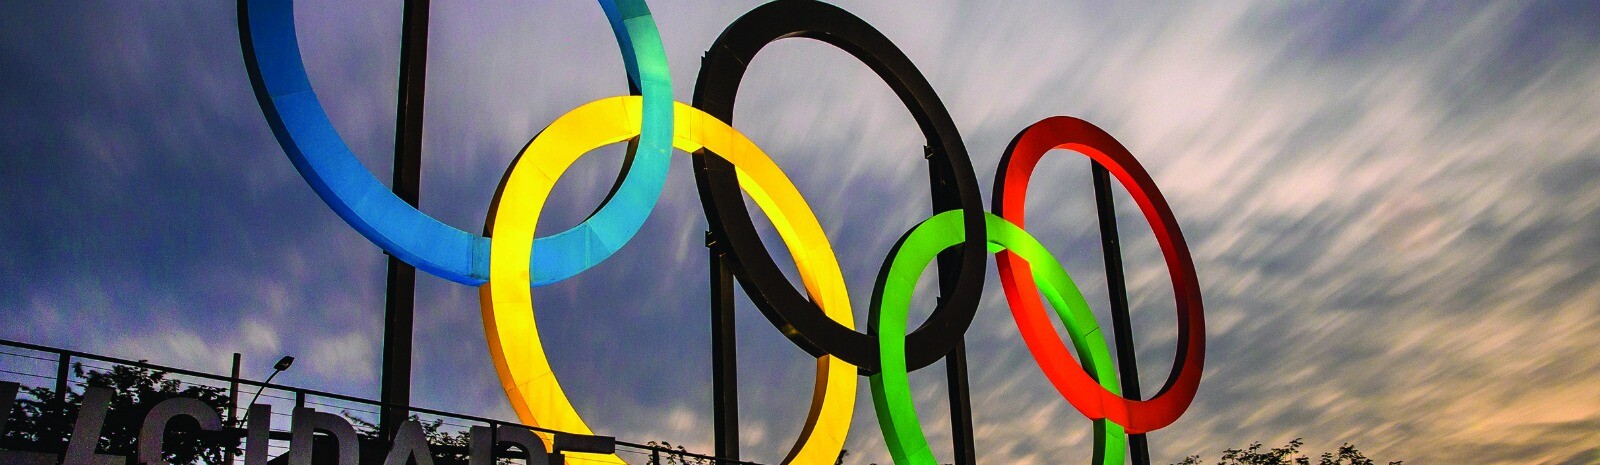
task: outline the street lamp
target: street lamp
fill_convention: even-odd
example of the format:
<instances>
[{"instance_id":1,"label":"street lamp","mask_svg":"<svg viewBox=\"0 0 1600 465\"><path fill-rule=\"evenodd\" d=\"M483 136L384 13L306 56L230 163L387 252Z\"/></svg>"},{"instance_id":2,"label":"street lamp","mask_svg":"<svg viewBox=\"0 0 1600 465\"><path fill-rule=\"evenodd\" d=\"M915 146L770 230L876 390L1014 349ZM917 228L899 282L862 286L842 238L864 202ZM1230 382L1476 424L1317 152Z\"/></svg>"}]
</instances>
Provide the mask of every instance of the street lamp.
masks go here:
<instances>
[{"instance_id":1,"label":"street lamp","mask_svg":"<svg viewBox=\"0 0 1600 465\"><path fill-rule=\"evenodd\" d=\"M254 405L255 401L259 398L267 384L278 374L290 368L294 361L294 357L290 356L284 356L273 365L274 372L258 387L258 390L247 405ZM248 420L250 411L247 409L245 414L241 421L243 423Z\"/></svg>"}]
</instances>

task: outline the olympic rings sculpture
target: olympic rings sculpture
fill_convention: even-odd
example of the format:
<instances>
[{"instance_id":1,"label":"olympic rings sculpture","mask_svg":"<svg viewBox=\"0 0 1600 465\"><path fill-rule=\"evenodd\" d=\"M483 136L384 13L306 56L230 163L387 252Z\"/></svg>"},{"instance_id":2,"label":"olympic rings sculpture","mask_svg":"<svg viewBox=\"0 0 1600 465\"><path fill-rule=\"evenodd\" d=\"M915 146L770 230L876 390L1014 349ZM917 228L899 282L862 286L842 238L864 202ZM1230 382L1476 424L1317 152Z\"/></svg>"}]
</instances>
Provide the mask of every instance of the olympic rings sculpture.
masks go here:
<instances>
[{"instance_id":1,"label":"olympic rings sculpture","mask_svg":"<svg viewBox=\"0 0 1600 465\"><path fill-rule=\"evenodd\" d=\"M984 211L973 168L952 119L925 78L893 43L861 19L837 7L810 0L780 0L755 8L732 23L706 52L691 105L675 102L660 34L643 0L599 0L617 39L633 95L596 100L563 114L532 139L508 168L481 236L443 224L399 199L361 165L328 120L302 64L290 0L242 0L239 5L241 42L254 91L270 127L297 170L340 218L385 251L432 275L479 288L486 337L508 399L524 424L581 434L593 434L558 384L539 337L529 289L570 278L610 257L638 231L664 188L672 148L692 154L699 192L712 233L726 242L730 265L748 295L779 331L818 360L812 407L785 464L832 464L839 455L852 420L859 373L868 377L877 417L891 455L897 464L936 464L913 405L907 374L951 354L975 317L984 278L984 255L995 254L1007 300L1023 339L1049 381L1072 406L1095 423L1094 464L1123 464L1126 435L1156 430L1174 422L1192 403L1204 365L1204 316L1194 265L1172 212L1146 172L1120 142L1090 123L1069 117L1050 117L1023 130L1005 150L997 175L991 213ZM910 110L926 138L936 178L934 215L905 233L886 258L875 284L867 333L857 332L840 266L816 216L787 176L757 145L731 126L734 101L747 64L767 44L790 36L815 39L847 51L879 75ZM1104 337L1080 291L1050 252L1023 229L1026 192L1037 161L1054 149L1076 150L1103 166L1131 193L1154 231L1172 280L1178 319L1178 343L1172 371L1158 395L1140 402L1123 398ZM589 218L571 229L541 237L536 234L537 221L555 182L576 159L595 148L623 141L633 144L613 192ZM914 286L927 265L948 248L959 251L941 301L921 326L907 333L907 315ZM804 294L790 285L758 237L743 197L748 195L776 228L801 275ZM1045 313L1045 300L1067 330L1077 357L1068 352ZM582 454L588 460L623 464L619 456Z\"/></svg>"}]
</instances>

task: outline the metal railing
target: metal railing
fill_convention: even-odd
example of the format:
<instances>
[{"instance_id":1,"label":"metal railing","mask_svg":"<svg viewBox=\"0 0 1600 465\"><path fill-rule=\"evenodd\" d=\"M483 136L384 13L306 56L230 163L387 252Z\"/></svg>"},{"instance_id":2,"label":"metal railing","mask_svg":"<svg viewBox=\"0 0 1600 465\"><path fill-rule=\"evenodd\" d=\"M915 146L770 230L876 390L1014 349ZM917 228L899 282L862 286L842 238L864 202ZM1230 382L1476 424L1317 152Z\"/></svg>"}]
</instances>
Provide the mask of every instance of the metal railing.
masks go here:
<instances>
[{"instance_id":1,"label":"metal railing","mask_svg":"<svg viewBox=\"0 0 1600 465\"><path fill-rule=\"evenodd\" d=\"M65 402L74 385L84 388L86 381L72 381L74 366L108 372L115 366L139 368L193 379L174 379L177 383L226 390L229 398L225 421L230 428L239 429L237 414L244 411L238 403L241 395L251 395L259 389L262 393L257 403L277 403L292 402L295 407L316 406L338 409L348 418L358 419L364 414L377 416L385 406L403 410L407 416L417 416L424 421L431 420L461 431L476 425L485 425L491 428L521 428L551 435L574 435L567 432L482 417L407 405L394 405L359 397L239 378L236 369L233 376L225 376L113 357L8 340L0 339L0 381L14 378L19 385L41 387L50 386L57 402ZM615 440L618 455L631 455L643 459L636 463L661 463L666 458L724 465L762 465L755 462L727 459L649 444ZM272 445L275 455L281 454L288 446ZM274 439L288 437L288 432L274 430ZM581 463L585 459L568 455L568 463ZM290 416L274 409L273 416ZM29 370L24 366L31 363L35 369Z\"/></svg>"}]
</instances>

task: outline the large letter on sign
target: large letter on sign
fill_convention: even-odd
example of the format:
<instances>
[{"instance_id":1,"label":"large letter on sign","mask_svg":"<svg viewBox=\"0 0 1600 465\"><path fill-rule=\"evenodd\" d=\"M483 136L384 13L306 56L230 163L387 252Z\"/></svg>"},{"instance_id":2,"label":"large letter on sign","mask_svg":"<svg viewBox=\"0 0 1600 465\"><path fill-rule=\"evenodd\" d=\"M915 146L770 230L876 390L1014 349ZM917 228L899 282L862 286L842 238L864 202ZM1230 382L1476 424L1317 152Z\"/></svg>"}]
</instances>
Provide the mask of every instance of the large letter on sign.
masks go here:
<instances>
[{"instance_id":1,"label":"large letter on sign","mask_svg":"<svg viewBox=\"0 0 1600 465\"><path fill-rule=\"evenodd\" d=\"M189 416L199 423L201 429L207 431L222 431L221 419L217 412L199 399L187 397L177 397L160 402L152 408L145 418L138 439L138 459L141 464L171 465L163 459L162 446L169 421L180 415Z\"/></svg>"}]
</instances>

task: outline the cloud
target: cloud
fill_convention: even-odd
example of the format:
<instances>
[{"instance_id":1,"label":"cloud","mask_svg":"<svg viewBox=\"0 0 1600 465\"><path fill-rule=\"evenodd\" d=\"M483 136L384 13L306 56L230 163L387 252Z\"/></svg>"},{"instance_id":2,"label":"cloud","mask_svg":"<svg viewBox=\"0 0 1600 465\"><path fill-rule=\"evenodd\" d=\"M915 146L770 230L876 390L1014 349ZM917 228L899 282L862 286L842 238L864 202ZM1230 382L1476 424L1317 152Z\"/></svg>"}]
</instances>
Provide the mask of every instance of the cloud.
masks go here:
<instances>
[{"instance_id":1,"label":"cloud","mask_svg":"<svg viewBox=\"0 0 1600 465\"><path fill-rule=\"evenodd\" d=\"M1096 123L1134 151L1170 201L1195 255L1210 321L1207 374L1194 407L1172 428L1150 434L1157 461L1304 436L1312 451L1352 442L1373 457L1420 463L1569 463L1593 457L1600 406L1588 392L1600 374L1594 302L1600 298L1600 125L1600 59L1593 8L1561 3L1464 8L1416 4L1195 5L925 2L914 8L887 2L840 2L898 43L938 91L959 126L986 196L1001 152L1016 131L1045 116L1067 113ZM152 10L21 4L0 6L0 66L0 112L27 116L1 121L0 317L6 337L214 370L228 351L299 355L311 369L288 379L294 384L375 398L385 256L336 218L299 179L268 134L240 65L231 3ZM564 386L602 434L710 448L709 352L702 213L687 159L680 156L645 230L618 255L575 280L535 290L541 328ZM593 5L504 3L436 6L431 31L422 209L451 225L477 231L505 165L544 124L575 105L623 90L614 42ZM785 40L761 52L741 89L735 125L773 155L816 209L841 259L861 326L874 277L892 242L929 212L920 133L891 91L849 55L816 42ZM1061 400L1020 344L991 271L979 317L968 334L979 455L982 462L1039 463L1088 458L1089 423ZM392 142L399 8L332 4L304 4L298 14L308 67L333 120L366 166L385 180ZM511 419L486 353L474 290L425 276L419 279L414 387L417 404ZM775 461L798 430L812 364L747 304L741 304L739 340L745 455ZM1085 162L1075 154L1047 157L1030 194L1029 229L1061 259L1101 315L1107 301ZM1119 212L1146 396L1166 376L1175 337L1164 268L1143 218L1123 195ZM679 100L689 100L703 49L748 6L705 1L656 6ZM558 186L541 231L581 220L609 189L621 151L608 147L584 159ZM934 368L912 375L925 427L941 457L949 457L942 374ZM864 393L849 444L853 464L888 460Z\"/></svg>"},{"instance_id":2,"label":"cloud","mask_svg":"<svg viewBox=\"0 0 1600 465\"><path fill-rule=\"evenodd\" d=\"M265 362L265 354L276 352L279 342L277 331L268 325L252 321L240 326L237 334L212 339L190 330L175 326L138 334L126 334L115 337L109 344L107 355L121 358L146 361L157 364L217 374L230 373L232 360L226 354L233 353L250 354L252 362ZM242 373L250 376L260 370L250 369Z\"/></svg>"},{"instance_id":3,"label":"cloud","mask_svg":"<svg viewBox=\"0 0 1600 465\"><path fill-rule=\"evenodd\" d=\"M376 343L359 333L349 333L315 341L311 345L307 360L315 372L331 379L348 379L356 381L370 381L375 378L377 362L375 347Z\"/></svg>"}]
</instances>

